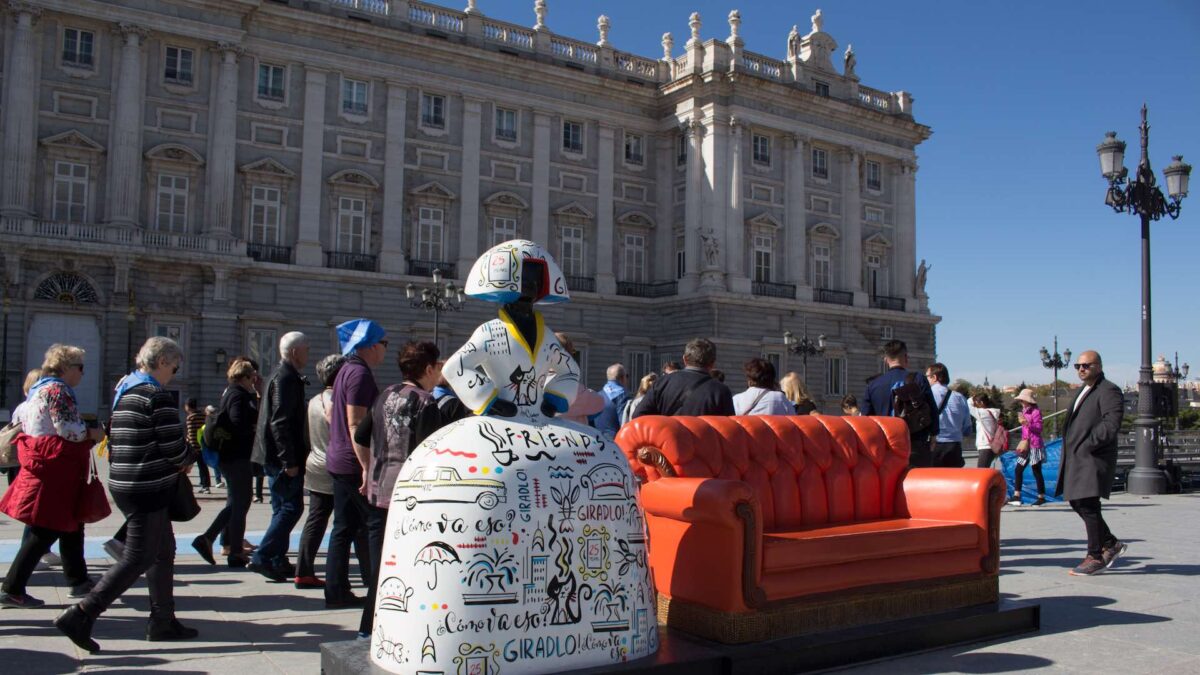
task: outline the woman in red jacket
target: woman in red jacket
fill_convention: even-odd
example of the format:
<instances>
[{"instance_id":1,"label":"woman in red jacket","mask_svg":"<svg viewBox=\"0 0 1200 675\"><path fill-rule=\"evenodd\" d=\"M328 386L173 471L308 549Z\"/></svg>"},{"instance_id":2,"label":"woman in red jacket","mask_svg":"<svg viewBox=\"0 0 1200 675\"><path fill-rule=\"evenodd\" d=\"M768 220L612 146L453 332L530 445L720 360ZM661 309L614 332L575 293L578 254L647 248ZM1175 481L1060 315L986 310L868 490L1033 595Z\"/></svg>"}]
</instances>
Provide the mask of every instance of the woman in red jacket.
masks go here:
<instances>
[{"instance_id":1,"label":"woman in red jacket","mask_svg":"<svg viewBox=\"0 0 1200 675\"><path fill-rule=\"evenodd\" d=\"M89 452L102 435L99 429L87 427L79 416L73 389L83 379L84 349L56 343L47 350L42 368L42 377L31 389L20 413L22 432L18 439L20 471L0 502L0 511L29 526L0 590L0 606L20 608L42 606L44 602L26 594L26 585L38 562L56 540L60 542L64 574L71 585L71 597L84 596L92 587L83 555L83 524L76 513L89 471Z\"/></svg>"}]
</instances>

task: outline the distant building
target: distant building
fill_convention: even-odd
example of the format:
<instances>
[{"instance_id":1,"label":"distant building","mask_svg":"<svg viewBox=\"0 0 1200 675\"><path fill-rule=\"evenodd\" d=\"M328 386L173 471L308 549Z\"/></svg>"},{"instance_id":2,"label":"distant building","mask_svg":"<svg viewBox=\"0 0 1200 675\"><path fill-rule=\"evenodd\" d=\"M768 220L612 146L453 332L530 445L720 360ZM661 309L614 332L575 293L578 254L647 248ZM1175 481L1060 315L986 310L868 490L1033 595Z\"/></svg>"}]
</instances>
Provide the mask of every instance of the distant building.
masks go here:
<instances>
[{"instance_id":1,"label":"distant building","mask_svg":"<svg viewBox=\"0 0 1200 675\"><path fill-rule=\"evenodd\" d=\"M217 399L228 359L246 353L273 369L279 336L300 329L312 338L314 356L335 350L335 324L360 315L379 319L397 342L433 336L433 317L409 307L403 289L439 268L461 284L476 256L496 242L523 236L547 245L567 274L573 303L547 310L549 324L572 335L591 383L601 384L606 364L624 362L634 382L697 335L716 338L721 368L734 373L747 358L764 354L783 371L800 368L781 343L784 330L828 337L825 355L809 360L809 387L829 411L879 369L878 346L891 337L906 339L916 364L933 360L937 317L928 313L924 266L916 266L916 148L932 131L914 120L912 96L861 85L850 50L834 67L837 43L814 16L812 30L779 36L771 57L745 49L736 12L707 38L697 15L679 49L667 34L662 58L644 58L611 47L605 18L598 43L554 34L540 17L534 29L409 0L56 1L10 2L3 35L0 232L9 326L6 394L14 402L23 366L37 363L49 342L68 341L88 349L88 368L78 394L85 412L106 410L114 382L130 368L131 352L150 334L179 339L187 356L172 389L181 398ZM495 308L470 302L464 312L440 317L443 350L454 350ZM377 374L385 382L400 379L393 358ZM792 24L783 11L754 21Z\"/></svg>"}]
</instances>

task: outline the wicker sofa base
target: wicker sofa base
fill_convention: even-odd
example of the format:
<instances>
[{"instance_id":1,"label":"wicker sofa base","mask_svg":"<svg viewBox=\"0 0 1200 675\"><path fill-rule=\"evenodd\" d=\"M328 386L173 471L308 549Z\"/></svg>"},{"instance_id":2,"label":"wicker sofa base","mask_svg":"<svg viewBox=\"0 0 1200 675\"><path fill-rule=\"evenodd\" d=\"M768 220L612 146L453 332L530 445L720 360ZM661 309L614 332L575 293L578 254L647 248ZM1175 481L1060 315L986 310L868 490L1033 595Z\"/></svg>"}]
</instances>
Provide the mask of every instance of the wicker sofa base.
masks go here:
<instances>
[{"instance_id":1,"label":"wicker sofa base","mask_svg":"<svg viewBox=\"0 0 1200 675\"><path fill-rule=\"evenodd\" d=\"M748 612L725 612L659 595L657 604L659 624L721 643L740 644L879 623L989 603L999 600L998 575L978 576L927 580L832 593L771 604L761 609Z\"/></svg>"}]
</instances>

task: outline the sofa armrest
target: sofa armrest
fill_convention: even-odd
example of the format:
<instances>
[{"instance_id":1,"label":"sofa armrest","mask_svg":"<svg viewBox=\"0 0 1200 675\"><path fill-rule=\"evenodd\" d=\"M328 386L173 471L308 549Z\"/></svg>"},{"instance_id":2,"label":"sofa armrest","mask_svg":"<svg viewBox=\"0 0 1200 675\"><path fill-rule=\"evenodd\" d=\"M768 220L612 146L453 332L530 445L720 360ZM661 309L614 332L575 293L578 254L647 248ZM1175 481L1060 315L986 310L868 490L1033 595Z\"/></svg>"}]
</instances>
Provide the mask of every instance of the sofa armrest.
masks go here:
<instances>
[{"instance_id":1,"label":"sofa armrest","mask_svg":"<svg viewBox=\"0 0 1200 675\"><path fill-rule=\"evenodd\" d=\"M650 558L659 592L668 596L727 611L743 611L763 604L766 598L760 586L762 526L761 508L755 493L748 485L740 481L705 478L663 478L642 486L641 498L650 534Z\"/></svg>"},{"instance_id":2,"label":"sofa armrest","mask_svg":"<svg viewBox=\"0 0 1200 675\"><path fill-rule=\"evenodd\" d=\"M992 573L998 571L1000 531L1000 514L1007 488L1001 473L992 469L938 468L919 468L909 470L901 482L896 497L896 513L899 517L973 523L986 535L981 540L982 566L985 572Z\"/></svg>"}]
</instances>

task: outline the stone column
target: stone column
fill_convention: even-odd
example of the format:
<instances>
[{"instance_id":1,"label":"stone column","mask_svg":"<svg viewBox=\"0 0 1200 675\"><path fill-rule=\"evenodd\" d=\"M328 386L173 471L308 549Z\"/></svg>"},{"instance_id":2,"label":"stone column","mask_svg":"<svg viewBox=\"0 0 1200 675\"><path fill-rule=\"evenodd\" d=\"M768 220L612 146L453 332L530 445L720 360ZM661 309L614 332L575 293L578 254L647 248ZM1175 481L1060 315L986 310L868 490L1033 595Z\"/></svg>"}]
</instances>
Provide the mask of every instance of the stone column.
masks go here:
<instances>
[{"instance_id":1,"label":"stone column","mask_svg":"<svg viewBox=\"0 0 1200 675\"><path fill-rule=\"evenodd\" d=\"M533 152L534 156L532 180L532 240L545 247L551 247L549 221L549 185L550 169L551 115L545 112L534 111L534 145Z\"/></svg>"},{"instance_id":2,"label":"stone column","mask_svg":"<svg viewBox=\"0 0 1200 675\"><path fill-rule=\"evenodd\" d=\"M37 43L34 28L42 9L23 3L9 3L14 17L11 38L9 69L5 74L3 95L4 133L2 171L2 205L0 211L4 216L23 217L33 215L32 189L36 157L37 115L37 93L39 89L31 84L37 82L36 67Z\"/></svg>"},{"instance_id":3,"label":"stone column","mask_svg":"<svg viewBox=\"0 0 1200 675\"><path fill-rule=\"evenodd\" d=\"M219 62L217 74L216 96L210 111L209 155L207 162L207 179L206 231L213 234L232 235L234 189L236 169L236 123L238 84L238 58L242 51L239 46L223 43L217 47ZM244 238L245 234L239 231L238 236Z\"/></svg>"},{"instance_id":4,"label":"stone column","mask_svg":"<svg viewBox=\"0 0 1200 675\"><path fill-rule=\"evenodd\" d=\"M703 256L700 245L700 236L704 183L704 173L702 149L702 139L704 135L704 127L700 122L692 120L685 128L688 139L688 153L686 169L686 187L684 213L685 255L685 274L680 284L680 291L696 289Z\"/></svg>"},{"instance_id":5,"label":"stone column","mask_svg":"<svg viewBox=\"0 0 1200 675\"><path fill-rule=\"evenodd\" d=\"M863 289L862 268L863 260L862 239L861 186L860 172L862 155L857 149L845 149L841 154L843 173L842 241L842 265L844 270L843 283L845 289L854 292L854 306L867 306L868 298Z\"/></svg>"},{"instance_id":6,"label":"stone column","mask_svg":"<svg viewBox=\"0 0 1200 675\"><path fill-rule=\"evenodd\" d=\"M733 263L729 243L728 221L729 199L728 152L729 127L728 120L714 118L708 132L702 140L703 156L701 221L703 230L715 238L717 245L716 265L710 265L706 254L701 262L701 285L722 290L726 289L726 273ZM702 236L700 244L703 253L704 243Z\"/></svg>"},{"instance_id":7,"label":"stone column","mask_svg":"<svg viewBox=\"0 0 1200 675\"><path fill-rule=\"evenodd\" d=\"M916 263L916 244L915 221L916 217L915 182L917 167L915 161L903 160L896 168L894 173L895 195L895 245L893 266L896 280L896 295L906 299L906 311L918 311L918 303L915 297L914 278Z\"/></svg>"},{"instance_id":8,"label":"stone column","mask_svg":"<svg viewBox=\"0 0 1200 675\"><path fill-rule=\"evenodd\" d=\"M616 279L614 273L614 192L615 128L608 124L600 123L599 128L598 159L597 239L596 250L596 289L599 294L616 295Z\"/></svg>"},{"instance_id":9,"label":"stone column","mask_svg":"<svg viewBox=\"0 0 1200 675\"><path fill-rule=\"evenodd\" d=\"M306 67L303 121L299 226L295 258L298 265L319 267L323 265L321 236L323 180L323 162L325 123L325 102L328 71Z\"/></svg>"},{"instance_id":10,"label":"stone column","mask_svg":"<svg viewBox=\"0 0 1200 675\"><path fill-rule=\"evenodd\" d=\"M405 163L407 88L401 83L390 81L386 83L387 93L385 156L382 233L379 266L381 272L391 274L407 274L407 264L405 256Z\"/></svg>"},{"instance_id":11,"label":"stone column","mask_svg":"<svg viewBox=\"0 0 1200 675\"><path fill-rule=\"evenodd\" d=\"M729 155L729 194L725 232L725 245L728 252L725 263L729 289L735 293L751 293L751 281L745 266L746 232L744 212L743 168L743 144L745 128L739 119L731 118L730 122Z\"/></svg>"},{"instance_id":12,"label":"stone column","mask_svg":"<svg viewBox=\"0 0 1200 675\"><path fill-rule=\"evenodd\" d=\"M136 225L139 221L140 198L142 187L142 145L143 111L142 83L144 78L144 56L141 47L146 31L138 27L121 24L119 31L121 44L118 68L114 82L114 115L111 122L109 147L110 161L108 211L110 224Z\"/></svg>"},{"instance_id":13,"label":"stone column","mask_svg":"<svg viewBox=\"0 0 1200 675\"><path fill-rule=\"evenodd\" d=\"M674 197L675 175L675 137L673 132L665 132L656 136L656 161L655 187L656 219L654 245L655 254L652 269L656 271L651 277L652 281L675 280L674 239Z\"/></svg>"},{"instance_id":14,"label":"stone column","mask_svg":"<svg viewBox=\"0 0 1200 675\"><path fill-rule=\"evenodd\" d=\"M797 299L808 301L812 299L812 289L807 276L807 250L806 245L807 223L807 199L805 187L806 172L804 160L806 149L805 139L799 136L793 135L785 139L786 151L786 160L785 231L786 243L784 248L788 262L788 278L797 288Z\"/></svg>"},{"instance_id":15,"label":"stone column","mask_svg":"<svg viewBox=\"0 0 1200 675\"><path fill-rule=\"evenodd\" d=\"M457 267L457 276L464 281L479 254L480 208L480 156L482 127L481 120L482 100L464 97L462 156L459 253Z\"/></svg>"}]
</instances>

